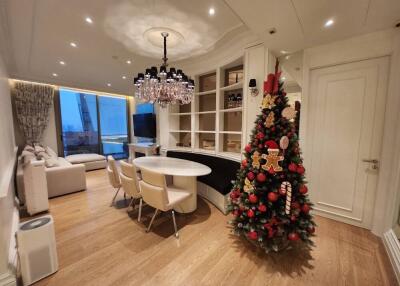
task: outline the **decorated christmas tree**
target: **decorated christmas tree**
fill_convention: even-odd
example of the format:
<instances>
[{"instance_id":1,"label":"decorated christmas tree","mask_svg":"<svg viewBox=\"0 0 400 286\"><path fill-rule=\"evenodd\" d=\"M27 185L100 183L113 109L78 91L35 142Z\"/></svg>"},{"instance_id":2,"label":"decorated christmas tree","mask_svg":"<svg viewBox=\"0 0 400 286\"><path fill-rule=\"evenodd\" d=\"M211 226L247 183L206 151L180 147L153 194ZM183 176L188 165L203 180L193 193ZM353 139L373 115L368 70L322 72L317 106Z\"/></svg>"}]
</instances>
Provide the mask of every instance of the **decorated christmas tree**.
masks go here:
<instances>
[{"instance_id":1,"label":"decorated christmas tree","mask_svg":"<svg viewBox=\"0 0 400 286\"><path fill-rule=\"evenodd\" d=\"M301 241L308 245L314 244L310 238L315 233L315 224L310 213L312 205L308 198L305 177L305 169L302 164L302 160L294 120L296 116L296 111L288 105L288 99L283 89L277 61L274 74L269 74L264 85L264 89L261 114L257 116L250 143L245 146L244 158L230 194L230 202L228 209L233 215L232 225L235 233L244 237L267 252L271 250L278 251Z\"/></svg>"}]
</instances>

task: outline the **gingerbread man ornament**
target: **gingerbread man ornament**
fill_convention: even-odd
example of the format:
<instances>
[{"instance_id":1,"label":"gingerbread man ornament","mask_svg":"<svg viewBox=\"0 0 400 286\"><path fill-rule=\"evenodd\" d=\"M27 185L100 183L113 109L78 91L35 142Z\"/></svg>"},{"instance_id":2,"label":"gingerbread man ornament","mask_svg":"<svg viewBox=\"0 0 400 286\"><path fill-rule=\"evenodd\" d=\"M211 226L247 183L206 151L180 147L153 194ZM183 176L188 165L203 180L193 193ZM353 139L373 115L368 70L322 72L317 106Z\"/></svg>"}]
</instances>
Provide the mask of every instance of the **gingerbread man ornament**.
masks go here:
<instances>
[{"instance_id":1,"label":"gingerbread man ornament","mask_svg":"<svg viewBox=\"0 0 400 286\"><path fill-rule=\"evenodd\" d=\"M276 172L279 172L283 170L281 166L280 167L279 162L284 160L284 158L283 156L279 156L279 149L268 149L268 155L263 153L262 158L266 160L266 163L260 167L263 167L261 168L267 171L271 168Z\"/></svg>"}]
</instances>

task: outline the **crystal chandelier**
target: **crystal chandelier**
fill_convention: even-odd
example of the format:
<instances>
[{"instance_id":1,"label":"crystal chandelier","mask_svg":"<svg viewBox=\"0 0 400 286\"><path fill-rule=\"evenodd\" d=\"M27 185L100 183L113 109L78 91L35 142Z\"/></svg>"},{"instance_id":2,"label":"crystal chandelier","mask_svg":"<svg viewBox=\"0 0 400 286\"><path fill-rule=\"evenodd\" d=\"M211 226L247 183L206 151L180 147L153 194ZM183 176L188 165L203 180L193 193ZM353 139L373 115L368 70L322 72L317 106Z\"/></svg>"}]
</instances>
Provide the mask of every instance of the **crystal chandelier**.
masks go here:
<instances>
[{"instance_id":1,"label":"crystal chandelier","mask_svg":"<svg viewBox=\"0 0 400 286\"><path fill-rule=\"evenodd\" d=\"M157 67L147 68L145 73L139 73L138 76L134 78L134 85L136 86L135 95L138 98L143 101L154 103L155 102L159 103L161 107L165 107L169 104L187 104L191 102L194 94L194 80L189 78L179 69L172 68L167 72L168 61L167 54L166 41L169 34L165 32L160 33L164 40L164 53L163 62L158 73Z\"/></svg>"}]
</instances>

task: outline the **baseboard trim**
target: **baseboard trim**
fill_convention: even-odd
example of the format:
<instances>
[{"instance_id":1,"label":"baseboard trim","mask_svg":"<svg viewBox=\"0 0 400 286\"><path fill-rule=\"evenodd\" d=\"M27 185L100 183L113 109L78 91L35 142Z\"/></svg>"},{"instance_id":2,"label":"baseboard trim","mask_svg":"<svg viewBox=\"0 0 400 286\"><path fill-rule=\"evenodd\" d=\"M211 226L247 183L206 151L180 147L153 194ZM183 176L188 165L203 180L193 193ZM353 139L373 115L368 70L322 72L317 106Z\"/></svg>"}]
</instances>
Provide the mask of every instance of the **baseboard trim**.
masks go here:
<instances>
[{"instance_id":1,"label":"baseboard trim","mask_svg":"<svg viewBox=\"0 0 400 286\"><path fill-rule=\"evenodd\" d=\"M2 273L4 274L0 274L0 286L16 286L17 284L17 282L15 277L16 276L11 273Z\"/></svg>"},{"instance_id":2,"label":"baseboard trim","mask_svg":"<svg viewBox=\"0 0 400 286\"><path fill-rule=\"evenodd\" d=\"M384 233L383 236L383 243L390 260L391 264L396 276L396 278L399 284L400 284L400 243L396 235L392 229L390 229L390 230Z\"/></svg>"}]
</instances>

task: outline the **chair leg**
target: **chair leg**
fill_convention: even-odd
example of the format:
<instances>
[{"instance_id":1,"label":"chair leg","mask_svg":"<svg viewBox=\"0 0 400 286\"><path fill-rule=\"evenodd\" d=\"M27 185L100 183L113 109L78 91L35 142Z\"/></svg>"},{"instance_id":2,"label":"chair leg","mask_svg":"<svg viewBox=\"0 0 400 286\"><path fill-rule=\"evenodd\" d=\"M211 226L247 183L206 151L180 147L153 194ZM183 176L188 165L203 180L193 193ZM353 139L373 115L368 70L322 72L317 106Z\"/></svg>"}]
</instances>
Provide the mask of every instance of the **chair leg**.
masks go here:
<instances>
[{"instance_id":1,"label":"chair leg","mask_svg":"<svg viewBox=\"0 0 400 286\"><path fill-rule=\"evenodd\" d=\"M174 210L172 210L172 216L173 222L175 233L175 237L177 238L179 237L179 233L178 232L176 223L175 214Z\"/></svg>"},{"instance_id":2,"label":"chair leg","mask_svg":"<svg viewBox=\"0 0 400 286\"><path fill-rule=\"evenodd\" d=\"M147 229L146 232L149 232L151 228L153 222L158 212L158 209L156 209L153 216Z\"/></svg>"},{"instance_id":3,"label":"chair leg","mask_svg":"<svg viewBox=\"0 0 400 286\"><path fill-rule=\"evenodd\" d=\"M139 207L138 222L142 221L141 220L142 205L143 200L144 199L140 198Z\"/></svg>"},{"instance_id":4,"label":"chair leg","mask_svg":"<svg viewBox=\"0 0 400 286\"><path fill-rule=\"evenodd\" d=\"M119 187L114 196L110 205L111 208L114 204L116 198L120 190L120 187Z\"/></svg>"},{"instance_id":5,"label":"chair leg","mask_svg":"<svg viewBox=\"0 0 400 286\"><path fill-rule=\"evenodd\" d=\"M132 205L134 210L134 198L132 198L129 205L128 204L127 212L129 212L129 209Z\"/></svg>"}]
</instances>

